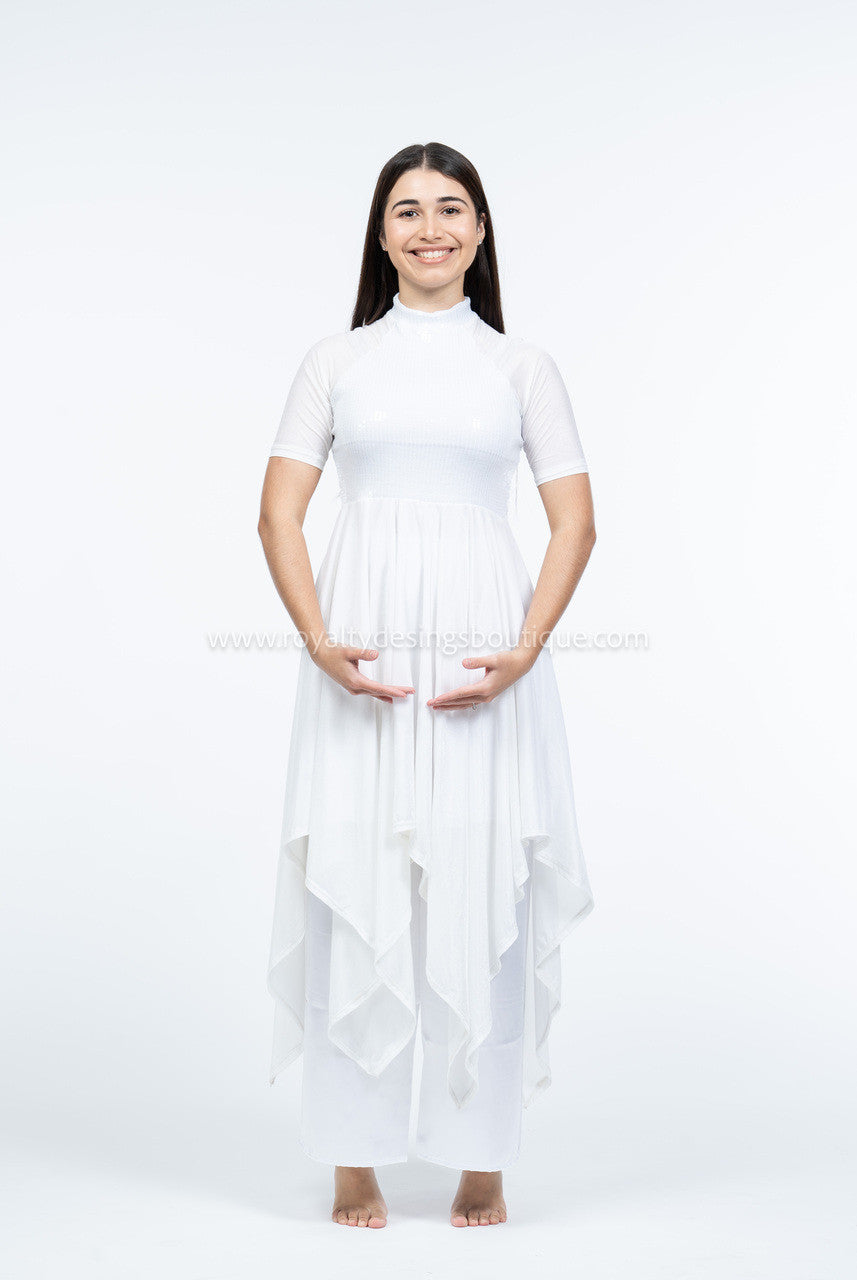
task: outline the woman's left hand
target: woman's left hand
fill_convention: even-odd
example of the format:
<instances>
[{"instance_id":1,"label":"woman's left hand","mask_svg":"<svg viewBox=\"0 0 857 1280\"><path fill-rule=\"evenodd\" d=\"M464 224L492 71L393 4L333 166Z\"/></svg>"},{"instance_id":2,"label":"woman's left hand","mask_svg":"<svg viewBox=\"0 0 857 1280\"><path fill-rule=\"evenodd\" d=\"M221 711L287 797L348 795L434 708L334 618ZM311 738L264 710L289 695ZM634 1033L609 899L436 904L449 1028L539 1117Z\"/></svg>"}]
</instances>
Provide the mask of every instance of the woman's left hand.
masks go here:
<instances>
[{"instance_id":1,"label":"woman's left hand","mask_svg":"<svg viewBox=\"0 0 857 1280\"><path fill-rule=\"evenodd\" d=\"M427 701L426 705L433 709L469 709L475 704L489 703L530 669L533 664L533 657L522 650L514 649L481 656L469 657L462 660L462 666L469 668L486 668L486 674L482 680L460 686Z\"/></svg>"}]
</instances>

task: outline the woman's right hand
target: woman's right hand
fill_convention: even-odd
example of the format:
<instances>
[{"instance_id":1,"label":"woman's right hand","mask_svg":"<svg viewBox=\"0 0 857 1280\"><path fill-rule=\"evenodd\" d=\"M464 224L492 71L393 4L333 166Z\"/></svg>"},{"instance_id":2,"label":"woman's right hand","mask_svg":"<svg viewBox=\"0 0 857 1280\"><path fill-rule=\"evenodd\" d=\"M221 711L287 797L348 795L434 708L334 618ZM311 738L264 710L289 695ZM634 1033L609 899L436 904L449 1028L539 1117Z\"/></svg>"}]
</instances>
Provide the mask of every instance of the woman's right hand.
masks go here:
<instances>
[{"instance_id":1,"label":"woman's right hand","mask_svg":"<svg viewBox=\"0 0 857 1280\"><path fill-rule=\"evenodd\" d=\"M352 694L368 694L388 703L416 692L414 688L409 686L387 685L371 680L358 669L357 661L371 661L379 657L376 649L364 649L354 646L322 643L315 652L310 651L313 661L328 675Z\"/></svg>"}]
</instances>

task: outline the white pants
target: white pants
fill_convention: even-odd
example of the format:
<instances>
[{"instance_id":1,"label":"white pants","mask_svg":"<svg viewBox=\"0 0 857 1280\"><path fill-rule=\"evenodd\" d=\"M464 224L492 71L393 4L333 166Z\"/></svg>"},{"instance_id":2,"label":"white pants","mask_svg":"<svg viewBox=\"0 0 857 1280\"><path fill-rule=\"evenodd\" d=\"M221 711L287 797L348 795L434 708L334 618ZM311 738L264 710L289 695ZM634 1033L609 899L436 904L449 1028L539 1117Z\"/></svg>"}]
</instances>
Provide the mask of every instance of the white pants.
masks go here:
<instances>
[{"instance_id":1,"label":"white pants","mask_svg":"<svg viewBox=\"0 0 857 1280\"><path fill-rule=\"evenodd\" d=\"M424 1160L462 1170L500 1171L519 1158L522 1122L525 962L529 916L530 879L525 883L525 896L517 906L518 937L502 957L500 971L492 981L492 1028L478 1052L479 1085L463 1108L457 1108L447 1088L447 1042L448 1008L425 979L426 904L417 889L421 869L412 862L412 940L423 1059L419 1090L415 1153ZM300 1145L311 1158L338 1166L371 1166L407 1161L416 1030L406 1047L374 1078L330 1041L327 1035L331 908L306 890L306 984Z\"/></svg>"}]
</instances>

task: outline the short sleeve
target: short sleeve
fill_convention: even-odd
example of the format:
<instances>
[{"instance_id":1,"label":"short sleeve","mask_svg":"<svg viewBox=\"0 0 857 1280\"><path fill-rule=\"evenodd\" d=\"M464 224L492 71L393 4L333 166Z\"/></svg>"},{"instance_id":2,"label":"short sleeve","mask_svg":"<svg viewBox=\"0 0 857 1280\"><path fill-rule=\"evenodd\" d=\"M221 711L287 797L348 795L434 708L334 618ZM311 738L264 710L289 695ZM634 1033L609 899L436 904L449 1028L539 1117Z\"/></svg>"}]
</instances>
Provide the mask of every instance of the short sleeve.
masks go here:
<instances>
[{"instance_id":1,"label":"short sleeve","mask_svg":"<svg viewBox=\"0 0 857 1280\"><path fill-rule=\"evenodd\" d=\"M588 465L583 450L568 392L555 361L546 351L536 348L533 355L531 375L522 406L522 429L523 447L537 486L547 481L567 475L588 471Z\"/></svg>"},{"instance_id":2,"label":"short sleeve","mask_svg":"<svg viewBox=\"0 0 857 1280\"><path fill-rule=\"evenodd\" d=\"M330 360L325 358L325 345L323 340L309 350L300 364L289 391L278 429L269 455L296 459L309 463L323 470L333 441L333 415L330 397Z\"/></svg>"}]
</instances>

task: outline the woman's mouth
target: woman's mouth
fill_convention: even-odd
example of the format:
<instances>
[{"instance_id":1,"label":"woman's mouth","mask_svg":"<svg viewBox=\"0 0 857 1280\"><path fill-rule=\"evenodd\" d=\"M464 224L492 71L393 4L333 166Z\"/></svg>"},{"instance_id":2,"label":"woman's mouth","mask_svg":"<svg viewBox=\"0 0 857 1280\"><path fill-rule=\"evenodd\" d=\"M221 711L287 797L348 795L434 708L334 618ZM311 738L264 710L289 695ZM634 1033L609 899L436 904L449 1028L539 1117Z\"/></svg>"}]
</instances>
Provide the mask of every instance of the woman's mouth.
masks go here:
<instances>
[{"instance_id":1,"label":"woman's mouth","mask_svg":"<svg viewBox=\"0 0 857 1280\"><path fill-rule=\"evenodd\" d=\"M441 262L446 260L455 250L451 247L445 247L441 249L431 250L418 250L410 251L418 260L429 263Z\"/></svg>"}]
</instances>

